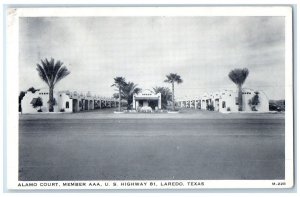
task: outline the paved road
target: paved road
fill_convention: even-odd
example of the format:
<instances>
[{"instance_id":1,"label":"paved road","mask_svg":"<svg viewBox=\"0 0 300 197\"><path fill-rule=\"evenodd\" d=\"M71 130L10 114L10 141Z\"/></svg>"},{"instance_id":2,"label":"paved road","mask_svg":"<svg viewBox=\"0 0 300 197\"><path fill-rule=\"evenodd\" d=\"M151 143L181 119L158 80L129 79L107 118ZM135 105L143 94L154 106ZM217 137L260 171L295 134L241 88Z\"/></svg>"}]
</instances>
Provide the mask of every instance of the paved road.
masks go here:
<instances>
[{"instance_id":1,"label":"paved road","mask_svg":"<svg viewBox=\"0 0 300 197\"><path fill-rule=\"evenodd\" d=\"M237 179L284 179L284 119L280 118L243 119L156 119L136 119L132 118L128 119L123 118L105 119L28 119L20 118L19 175L19 180L136 180L149 179L156 180L173 179L177 180L194 179L208 180Z\"/></svg>"}]
</instances>

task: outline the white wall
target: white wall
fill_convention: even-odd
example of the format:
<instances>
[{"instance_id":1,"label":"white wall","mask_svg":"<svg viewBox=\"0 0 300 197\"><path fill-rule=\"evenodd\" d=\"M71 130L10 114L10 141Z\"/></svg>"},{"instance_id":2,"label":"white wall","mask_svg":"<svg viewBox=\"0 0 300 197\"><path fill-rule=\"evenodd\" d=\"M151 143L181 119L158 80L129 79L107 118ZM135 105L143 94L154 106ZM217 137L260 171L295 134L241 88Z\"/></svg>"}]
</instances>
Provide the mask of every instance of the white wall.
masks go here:
<instances>
[{"instance_id":1,"label":"white wall","mask_svg":"<svg viewBox=\"0 0 300 197\"><path fill-rule=\"evenodd\" d=\"M49 91L45 89L40 89L42 90L36 91L35 93L29 92L31 91L26 92L25 96L24 97L21 102L22 109L22 113L37 113L38 109L40 109L40 107L34 108L33 107L31 103L31 100L32 102L33 98L37 98L39 97L42 99L43 105L41 108L43 112L47 112L49 111L48 108L49 95Z\"/></svg>"},{"instance_id":2,"label":"white wall","mask_svg":"<svg viewBox=\"0 0 300 197\"><path fill-rule=\"evenodd\" d=\"M222 112L227 112L229 108L231 110L228 112L237 112L238 110L238 105L236 105L235 99L237 96L237 94L235 92L231 91L224 91L222 92L221 93L221 97L219 101L220 101L219 104L219 111ZM223 106L223 101L225 101L225 105L226 105L224 109Z\"/></svg>"},{"instance_id":3,"label":"white wall","mask_svg":"<svg viewBox=\"0 0 300 197\"><path fill-rule=\"evenodd\" d=\"M39 107L38 106L35 110L32 105L31 102L33 99L34 98L38 98L38 97L42 98L43 105L41 108L43 113L44 112L49 112L49 108L48 104L49 98L49 93L48 89L42 89L39 91L34 92L36 93L28 92L27 92L21 102L22 109L22 113L40 113L36 111L38 111ZM56 105L54 105L54 112L60 112L60 109L65 109L65 112L72 112L72 101L66 93L58 93L54 92L54 95L53 95L56 101ZM66 107L66 102L69 102L69 107L67 110Z\"/></svg>"},{"instance_id":4,"label":"white wall","mask_svg":"<svg viewBox=\"0 0 300 197\"><path fill-rule=\"evenodd\" d=\"M269 99L265 93L261 91L257 91L259 92L259 100L260 102L256 108L259 112L268 112L269 110Z\"/></svg>"},{"instance_id":5,"label":"white wall","mask_svg":"<svg viewBox=\"0 0 300 197\"><path fill-rule=\"evenodd\" d=\"M228 107L230 108L230 112L238 112L238 104L237 106L235 100L238 95L236 92L230 91L225 91L221 93L220 106L220 112L226 112ZM243 111L250 112L252 111L251 107L249 104L249 100L252 99L255 94L255 91L250 89L244 89L243 92ZM257 111L260 112L268 112L269 110L269 100L265 93L261 91L259 91L259 99L260 103L256 106ZM226 107L224 108L223 109L222 102L225 101L226 103Z\"/></svg>"},{"instance_id":6,"label":"white wall","mask_svg":"<svg viewBox=\"0 0 300 197\"><path fill-rule=\"evenodd\" d=\"M258 92L259 102L259 103L256 107L257 111L260 112L265 112L269 111L269 100L265 93L261 91L257 91L249 90L246 89L244 92L243 97L243 107L244 111L252 111L251 106L249 104L249 100L250 100L256 95L255 92ZM244 94L247 93L249 94Z\"/></svg>"},{"instance_id":7,"label":"white wall","mask_svg":"<svg viewBox=\"0 0 300 197\"><path fill-rule=\"evenodd\" d=\"M56 100L57 104L57 112L60 112L61 109L64 109L66 113L67 112L72 112L73 105L72 98L71 100L68 94L67 96L65 92L57 92L59 93L55 93L54 96ZM69 108L66 107L66 103L69 102Z\"/></svg>"}]
</instances>

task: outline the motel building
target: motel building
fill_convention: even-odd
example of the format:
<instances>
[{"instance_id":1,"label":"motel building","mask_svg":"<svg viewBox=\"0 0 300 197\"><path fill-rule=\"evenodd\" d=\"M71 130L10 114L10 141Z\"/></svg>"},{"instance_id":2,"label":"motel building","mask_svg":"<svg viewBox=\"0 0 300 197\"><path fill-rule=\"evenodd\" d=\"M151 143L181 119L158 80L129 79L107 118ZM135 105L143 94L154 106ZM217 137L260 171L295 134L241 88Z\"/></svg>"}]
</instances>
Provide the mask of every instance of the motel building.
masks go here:
<instances>
[{"instance_id":1,"label":"motel building","mask_svg":"<svg viewBox=\"0 0 300 197\"><path fill-rule=\"evenodd\" d=\"M59 91L52 94L55 100L54 112L75 112L106 108L113 108L118 106L118 100L113 98L101 97L96 95L92 95L89 91L86 94L68 91ZM49 112L48 108L49 94L49 89L40 89L34 93L27 91L24 97L21 102L22 109L22 113L39 113L38 110L40 109L44 112ZM34 108L32 103L36 102L38 97L42 98L43 105L40 107Z\"/></svg>"},{"instance_id":2,"label":"motel building","mask_svg":"<svg viewBox=\"0 0 300 197\"><path fill-rule=\"evenodd\" d=\"M210 93L203 93L202 97L196 98L190 98L178 99L176 103L178 107L185 108L189 108L205 110L211 110L225 113L226 112L238 112L238 92L230 90L224 90ZM244 88L242 91L243 102L242 107L243 105L243 111L249 112L254 111L250 103L249 105L249 101L257 94L259 102L255 107L256 112L269 112L269 100L266 94L262 91L255 91L252 89Z\"/></svg>"},{"instance_id":3,"label":"motel building","mask_svg":"<svg viewBox=\"0 0 300 197\"><path fill-rule=\"evenodd\" d=\"M156 94L150 90L146 89L146 90L140 93L136 94L133 95L133 109L137 111L147 112L151 112L154 110L160 110L161 108L161 93Z\"/></svg>"}]
</instances>

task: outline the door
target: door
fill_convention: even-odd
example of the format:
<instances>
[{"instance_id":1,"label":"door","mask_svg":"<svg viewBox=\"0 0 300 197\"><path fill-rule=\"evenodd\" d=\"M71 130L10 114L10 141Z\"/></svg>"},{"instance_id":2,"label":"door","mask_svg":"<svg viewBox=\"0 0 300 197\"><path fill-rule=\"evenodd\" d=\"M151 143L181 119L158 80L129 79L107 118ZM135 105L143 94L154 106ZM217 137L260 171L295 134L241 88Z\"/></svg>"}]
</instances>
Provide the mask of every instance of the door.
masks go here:
<instances>
[{"instance_id":1,"label":"door","mask_svg":"<svg viewBox=\"0 0 300 197\"><path fill-rule=\"evenodd\" d=\"M85 100L85 110L88 110L89 109L88 106L89 103L88 100Z\"/></svg>"},{"instance_id":2,"label":"door","mask_svg":"<svg viewBox=\"0 0 300 197\"><path fill-rule=\"evenodd\" d=\"M78 100L77 99L73 99L72 101L73 105L72 106L72 110L73 112L77 112L78 110Z\"/></svg>"}]
</instances>

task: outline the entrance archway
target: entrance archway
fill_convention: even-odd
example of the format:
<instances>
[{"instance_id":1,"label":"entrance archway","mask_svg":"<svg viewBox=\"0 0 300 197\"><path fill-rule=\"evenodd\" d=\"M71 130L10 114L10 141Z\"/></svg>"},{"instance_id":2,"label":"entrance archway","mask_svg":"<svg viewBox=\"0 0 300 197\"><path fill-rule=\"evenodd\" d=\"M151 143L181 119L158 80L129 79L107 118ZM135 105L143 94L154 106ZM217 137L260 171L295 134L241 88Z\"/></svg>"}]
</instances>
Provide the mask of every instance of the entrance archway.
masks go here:
<instances>
[{"instance_id":1,"label":"entrance archway","mask_svg":"<svg viewBox=\"0 0 300 197\"><path fill-rule=\"evenodd\" d=\"M149 100L151 101L147 101L149 102L148 106L152 108L153 110L157 107L158 109L158 100Z\"/></svg>"}]
</instances>

